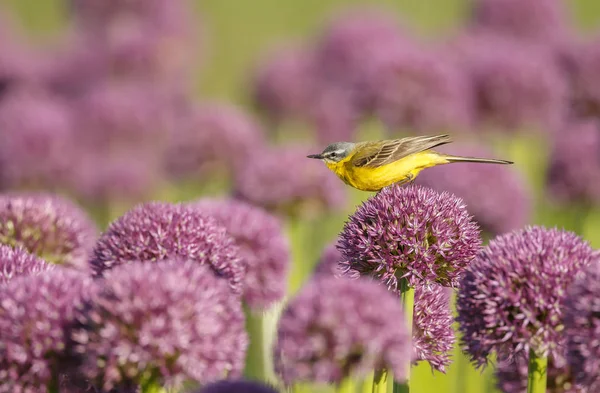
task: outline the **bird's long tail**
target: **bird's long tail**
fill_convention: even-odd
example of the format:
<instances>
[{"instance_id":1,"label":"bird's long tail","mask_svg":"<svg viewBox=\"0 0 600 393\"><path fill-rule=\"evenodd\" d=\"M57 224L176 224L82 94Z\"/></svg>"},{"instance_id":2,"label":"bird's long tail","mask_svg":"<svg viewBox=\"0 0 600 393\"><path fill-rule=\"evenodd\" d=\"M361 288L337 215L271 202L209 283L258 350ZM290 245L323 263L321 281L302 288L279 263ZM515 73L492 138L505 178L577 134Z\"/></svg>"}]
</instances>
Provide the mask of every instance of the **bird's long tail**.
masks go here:
<instances>
[{"instance_id":1,"label":"bird's long tail","mask_svg":"<svg viewBox=\"0 0 600 393\"><path fill-rule=\"evenodd\" d=\"M445 155L442 157L448 161L448 163L463 162L485 163L494 164L513 164L512 161L496 159L483 158L469 157L455 156L449 155Z\"/></svg>"}]
</instances>

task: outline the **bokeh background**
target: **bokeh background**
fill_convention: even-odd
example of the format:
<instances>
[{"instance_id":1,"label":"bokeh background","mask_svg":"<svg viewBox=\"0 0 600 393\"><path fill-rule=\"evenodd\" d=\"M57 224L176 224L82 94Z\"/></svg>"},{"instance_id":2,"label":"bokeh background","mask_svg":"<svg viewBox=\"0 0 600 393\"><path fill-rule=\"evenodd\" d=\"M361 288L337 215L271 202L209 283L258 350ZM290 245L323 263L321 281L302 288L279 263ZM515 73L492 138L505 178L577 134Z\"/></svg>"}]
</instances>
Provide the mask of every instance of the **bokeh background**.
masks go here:
<instances>
[{"instance_id":1,"label":"bokeh background","mask_svg":"<svg viewBox=\"0 0 600 393\"><path fill-rule=\"evenodd\" d=\"M291 1L259 0L252 1L208 0L185 3L189 8L174 6L137 24L122 23L109 32L104 31L113 11L100 1L3 0L0 17L0 184L4 190L49 190L68 194L85 206L102 227L138 202L157 199L171 201L193 200L202 196L234 194L282 215L289 225L295 263L290 280L290 294L299 288L325 248L335 239L349 213L371 194L348 189L322 168L303 158L336 140L399 137L412 134L451 133L459 142L442 150L457 154L487 156L515 160L513 168L482 167L466 164L434 169L421 175L418 182L462 196L488 237L530 224L565 227L584 236L596 248L600 244L600 2L593 0L547 1L525 0L533 5L530 13L518 11L517 1L505 1L509 17L473 17L475 2L462 0L362 1L322 0ZM455 349L456 360L444 376L423 363L415 370L414 392L496 392L491 371L476 372ZM365 86L348 76L365 71L377 87L374 99L360 96ZM387 44L385 29L397 23L397 42ZM69 3L92 4L73 12ZM309 63L317 51L321 62Z\"/></svg>"}]
</instances>

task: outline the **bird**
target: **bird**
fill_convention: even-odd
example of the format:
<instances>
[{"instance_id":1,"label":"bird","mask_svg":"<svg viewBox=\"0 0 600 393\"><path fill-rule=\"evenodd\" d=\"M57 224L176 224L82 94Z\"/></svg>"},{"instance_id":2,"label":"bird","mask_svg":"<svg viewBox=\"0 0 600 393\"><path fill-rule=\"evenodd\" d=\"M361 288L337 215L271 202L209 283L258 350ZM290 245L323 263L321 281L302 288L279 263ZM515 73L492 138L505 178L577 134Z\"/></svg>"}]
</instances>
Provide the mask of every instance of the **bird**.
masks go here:
<instances>
[{"instance_id":1,"label":"bird","mask_svg":"<svg viewBox=\"0 0 600 393\"><path fill-rule=\"evenodd\" d=\"M397 139L357 142L338 142L328 145L321 153L308 155L307 158L319 159L346 184L362 191L378 191L393 184L403 184L412 182L423 169L445 164L463 162L498 164L513 164L512 161L496 159L457 156L440 153L431 149L453 142L449 134L442 135L406 137Z\"/></svg>"}]
</instances>

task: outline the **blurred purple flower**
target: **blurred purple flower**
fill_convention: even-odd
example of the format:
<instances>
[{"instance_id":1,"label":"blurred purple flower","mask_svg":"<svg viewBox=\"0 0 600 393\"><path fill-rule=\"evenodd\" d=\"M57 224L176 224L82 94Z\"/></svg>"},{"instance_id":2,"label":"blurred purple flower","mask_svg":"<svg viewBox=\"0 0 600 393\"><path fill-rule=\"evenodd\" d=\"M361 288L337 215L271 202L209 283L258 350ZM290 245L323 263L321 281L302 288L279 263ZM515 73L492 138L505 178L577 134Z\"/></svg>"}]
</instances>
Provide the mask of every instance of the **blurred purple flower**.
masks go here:
<instances>
[{"instance_id":1,"label":"blurred purple flower","mask_svg":"<svg viewBox=\"0 0 600 393\"><path fill-rule=\"evenodd\" d=\"M17 277L0 287L0 379L1 383L0 392L43 393L57 391L58 374L65 369L67 356L66 349L69 342L70 327L75 319L75 310L93 291L95 287L91 279L82 273L58 267L43 274Z\"/></svg>"},{"instance_id":2,"label":"blurred purple flower","mask_svg":"<svg viewBox=\"0 0 600 393\"><path fill-rule=\"evenodd\" d=\"M392 371L395 379L399 381L404 380L407 366L411 359L410 338L405 329L402 306L396 297L387 292L383 287L363 278L357 281L323 276L310 281L288 305L284 311L279 323L277 343L275 349L275 368L286 383L309 381L314 382L339 383L349 375L359 378L374 369L385 367Z\"/></svg>"},{"instance_id":3,"label":"blurred purple flower","mask_svg":"<svg viewBox=\"0 0 600 393\"><path fill-rule=\"evenodd\" d=\"M529 222L532 211L532 202L531 191L521 174L512 168L498 165L461 164L457 165L434 168L424 172L416 179L416 183L441 191L447 191L462 198L466 204L468 211L472 214L483 230L490 234L494 235L520 228ZM484 146L471 143L472 144L452 144L452 154L475 157L493 157L492 151ZM440 151L444 151L443 146Z\"/></svg>"},{"instance_id":4,"label":"blurred purple flower","mask_svg":"<svg viewBox=\"0 0 600 393\"><path fill-rule=\"evenodd\" d=\"M472 84L478 121L484 124L511 130L515 130L533 126L554 131L564 119L568 105L568 84L563 74L557 65L553 53L543 46L522 43L490 34L480 34L476 35L464 35L446 49L452 51L458 66L464 69Z\"/></svg>"},{"instance_id":5,"label":"blurred purple flower","mask_svg":"<svg viewBox=\"0 0 600 393\"><path fill-rule=\"evenodd\" d=\"M322 275L329 276L342 277L342 270L340 264L342 260L342 255L336 246L336 242L332 242L324 248L317 264L313 273L318 276Z\"/></svg>"},{"instance_id":6,"label":"blurred purple flower","mask_svg":"<svg viewBox=\"0 0 600 393\"><path fill-rule=\"evenodd\" d=\"M600 200L600 126L596 121L586 120L566 125L555 137L550 157L550 161L546 181L549 197L560 202L573 202L594 203Z\"/></svg>"},{"instance_id":7,"label":"blurred purple flower","mask_svg":"<svg viewBox=\"0 0 600 393\"><path fill-rule=\"evenodd\" d=\"M72 334L76 352L83 357L77 372L102 389L141 384L149 374L155 378L154 383L172 388L179 388L185 381L210 382L226 377L239 377L243 369L248 339L244 329L244 315L238 298L232 294L226 282L217 278L208 267L199 265L195 261L174 260L151 264L136 262L119 267L107 274L98 293L77 318L79 323Z\"/></svg>"},{"instance_id":8,"label":"blurred purple flower","mask_svg":"<svg viewBox=\"0 0 600 393\"><path fill-rule=\"evenodd\" d=\"M61 182L65 171L69 168L73 141L73 113L68 104L57 97L38 91L26 90L6 96L0 105L0 133L2 140L0 147L0 181L3 188L49 188L54 187Z\"/></svg>"},{"instance_id":9,"label":"blurred purple flower","mask_svg":"<svg viewBox=\"0 0 600 393\"><path fill-rule=\"evenodd\" d=\"M278 146L273 148L257 151L240 170L237 176L235 188L236 197L262 207L270 211L288 215L310 216L319 214L324 210L342 209L345 199L344 185L322 163L315 160L307 160L306 156L311 153L311 149L301 146Z\"/></svg>"},{"instance_id":10,"label":"blurred purple flower","mask_svg":"<svg viewBox=\"0 0 600 393\"><path fill-rule=\"evenodd\" d=\"M395 185L385 188L362 204L346 223L340 236L338 247L343 256L345 274L352 276L371 276L379 280L394 292L398 291L398 283L401 278L406 278L411 286L440 284L444 286L456 286L463 271L471 262L481 247L481 240L479 228L467 211L462 200L448 192L439 193L428 188L412 185L403 187Z\"/></svg>"},{"instance_id":11,"label":"blurred purple flower","mask_svg":"<svg viewBox=\"0 0 600 393\"><path fill-rule=\"evenodd\" d=\"M598 391L600 387L600 375L598 374L600 353L600 263L596 261L584 270L582 277L578 277L574 283L570 286L565 303L565 333L568 352L567 359L577 382L588 388L590 392Z\"/></svg>"},{"instance_id":12,"label":"blurred purple flower","mask_svg":"<svg viewBox=\"0 0 600 393\"><path fill-rule=\"evenodd\" d=\"M561 303L576 274L589 263L597 263L600 256L583 240L573 233L560 230L540 227L530 227L494 238L482 251L465 272L460 284L457 302L458 318L464 348L478 367L484 366L494 351L500 359L510 360L518 356L527 356L530 350L541 356L549 356L556 362L565 361L561 350L564 345L563 325L563 310Z\"/></svg>"},{"instance_id":13,"label":"blurred purple flower","mask_svg":"<svg viewBox=\"0 0 600 393\"><path fill-rule=\"evenodd\" d=\"M232 381L224 380L205 386L196 393L277 393L278 391L273 387L254 381L246 380Z\"/></svg>"},{"instance_id":14,"label":"blurred purple flower","mask_svg":"<svg viewBox=\"0 0 600 393\"><path fill-rule=\"evenodd\" d=\"M572 104L575 115L583 117L589 116L597 118L600 114L600 77L597 72L600 66L600 35L582 42L575 42L570 49L568 60L570 61L568 71L571 82Z\"/></svg>"},{"instance_id":15,"label":"blurred purple flower","mask_svg":"<svg viewBox=\"0 0 600 393\"><path fill-rule=\"evenodd\" d=\"M428 287L418 285L415 289L413 324L413 338L412 345L415 352L417 361L428 361L432 369L445 373L447 368L451 363L451 356L455 341L455 335L453 327L453 317L450 305L451 289L436 285Z\"/></svg>"},{"instance_id":16,"label":"blurred purple flower","mask_svg":"<svg viewBox=\"0 0 600 393\"><path fill-rule=\"evenodd\" d=\"M0 245L0 285L7 283L13 279L20 276L27 276L40 274L49 271L53 270L55 265L50 264L34 255L19 247L14 248L6 245Z\"/></svg>"},{"instance_id":17,"label":"blurred purple flower","mask_svg":"<svg viewBox=\"0 0 600 393\"><path fill-rule=\"evenodd\" d=\"M244 262L239 255L239 249L224 227L218 224L215 220L199 210L188 205L153 202L138 205L110 224L96 244L90 264L95 276L102 276L109 270L119 265L139 261L155 262L166 259L177 258L189 259L203 265L210 265L217 275L226 278L233 290L241 293L246 269Z\"/></svg>"},{"instance_id":18,"label":"blurred purple flower","mask_svg":"<svg viewBox=\"0 0 600 393\"><path fill-rule=\"evenodd\" d=\"M403 47L386 51L373 61L376 69L369 81L370 87L374 91L376 113L390 129L408 128L423 132L441 128L458 130L469 129L473 122L475 114L472 90L466 74L442 52L422 47Z\"/></svg>"},{"instance_id":19,"label":"blurred purple flower","mask_svg":"<svg viewBox=\"0 0 600 393\"><path fill-rule=\"evenodd\" d=\"M252 117L233 105L219 103L197 104L185 114L181 125L174 130L172 139L167 154L166 164L168 173L176 179L197 174L206 175L218 169L224 169L228 174L232 175L240 168L246 165L252 152L261 149L266 142L262 130Z\"/></svg>"},{"instance_id":20,"label":"blurred purple flower","mask_svg":"<svg viewBox=\"0 0 600 393\"><path fill-rule=\"evenodd\" d=\"M560 0L478 0L473 3L472 14L468 24L476 31L492 32L519 40L530 41L540 43L555 43L560 41L569 34L569 23L568 10L564 1Z\"/></svg>"},{"instance_id":21,"label":"blurred purple flower","mask_svg":"<svg viewBox=\"0 0 600 393\"><path fill-rule=\"evenodd\" d=\"M247 268L244 284L244 293L243 300L251 308L257 310L265 310L283 298L286 292L288 274L290 266L290 245L284 234L282 226L278 218L259 208L241 201L231 200L201 199L191 205L203 213L216 219L219 224L224 226L239 247L239 253Z\"/></svg>"},{"instance_id":22,"label":"blurred purple flower","mask_svg":"<svg viewBox=\"0 0 600 393\"><path fill-rule=\"evenodd\" d=\"M59 264L82 269L87 268L87 261L98 235L96 226L87 215L85 211L68 199L53 194L41 193L9 193L0 195L0 243L15 247L20 246L50 263Z\"/></svg>"},{"instance_id":23,"label":"blurred purple flower","mask_svg":"<svg viewBox=\"0 0 600 393\"><path fill-rule=\"evenodd\" d=\"M527 358L521 356L511 361L499 361L496 366L496 376L498 388L505 393L527 393L528 365ZM554 359L550 358L547 370L547 393L590 393L586 388L573 382L572 374L567 365L563 364L557 367L554 363Z\"/></svg>"}]
</instances>

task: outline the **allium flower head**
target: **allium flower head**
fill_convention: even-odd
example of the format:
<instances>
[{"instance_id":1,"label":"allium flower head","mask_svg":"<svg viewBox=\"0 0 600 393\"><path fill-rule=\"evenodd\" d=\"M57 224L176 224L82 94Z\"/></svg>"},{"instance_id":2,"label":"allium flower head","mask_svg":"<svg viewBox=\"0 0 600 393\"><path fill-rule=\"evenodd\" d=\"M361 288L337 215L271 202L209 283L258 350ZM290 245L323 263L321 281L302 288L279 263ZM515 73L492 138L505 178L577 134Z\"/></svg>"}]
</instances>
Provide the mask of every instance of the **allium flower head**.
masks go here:
<instances>
[{"instance_id":1,"label":"allium flower head","mask_svg":"<svg viewBox=\"0 0 600 393\"><path fill-rule=\"evenodd\" d=\"M238 173L235 188L236 197L274 212L290 215L311 215L318 214L324 210L340 209L345 201L344 185L322 163L315 160L305 160L311 149L297 146L279 146L271 149L265 149L256 152Z\"/></svg>"},{"instance_id":2,"label":"allium flower head","mask_svg":"<svg viewBox=\"0 0 600 393\"><path fill-rule=\"evenodd\" d=\"M199 390L197 393L277 393L277 390L273 387L254 381L249 381L241 380L237 381L225 380L210 384Z\"/></svg>"},{"instance_id":3,"label":"allium flower head","mask_svg":"<svg viewBox=\"0 0 600 393\"><path fill-rule=\"evenodd\" d=\"M553 131L560 123L566 114L568 95L567 82L556 63L553 53L543 46L526 44L489 34L482 34L473 36L463 36L448 49L453 50L459 65L467 73L473 89L478 121L484 124L511 130L533 127L547 128Z\"/></svg>"},{"instance_id":4,"label":"allium flower head","mask_svg":"<svg viewBox=\"0 0 600 393\"><path fill-rule=\"evenodd\" d=\"M97 229L92 221L82 209L69 200L56 195L43 193L35 194L25 194L10 193L0 195L0 244L6 244L14 247L19 246L51 263L83 268L87 267L87 260L97 238Z\"/></svg>"},{"instance_id":5,"label":"allium flower head","mask_svg":"<svg viewBox=\"0 0 600 393\"><path fill-rule=\"evenodd\" d=\"M462 200L446 192L439 193L428 188L412 185L404 187L392 186L385 188L361 205L345 224L338 243L345 265L345 274L352 276L363 275L372 276L381 281L393 291L398 291L398 283L401 278L406 278L411 286L438 284L445 286L456 286L462 272L471 262L481 247L480 230L467 211Z\"/></svg>"},{"instance_id":6,"label":"allium flower head","mask_svg":"<svg viewBox=\"0 0 600 393\"><path fill-rule=\"evenodd\" d=\"M465 73L442 52L426 48L409 46L382 52L379 57L372 60L375 70L369 79L369 83L374 95L376 113L390 129L409 128L424 132L439 128L462 130L470 127L474 119L473 94Z\"/></svg>"},{"instance_id":7,"label":"allium flower head","mask_svg":"<svg viewBox=\"0 0 600 393\"><path fill-rule=\"evenodd\" d=\"M567 360L573 372L576 382L588 388L590 392L598 391L600 387L600 375L598 374L600 354L600 264L596 261L586 268L583 277L578 277L576 281L570 286L565 304L565 333L568 351Z\"/></svg>"},{"instance_id":8,"label":"allium flower head","mask_svg":"<svg viewBox=\"0 0 600 393\"><path fill-rule=\"evenodd\" d=\"M550 199L561 202L574 202L593 203L600 200L600 162L598 158L600 154L600 124L592 120L587 120L566 125L555 137L550 157L550 162L546 181Z\"/></svg>"},{"instance_id":9,"label":"allium flower head","mask_svg":"<svg viewBox=\"0 0 600 393\"><path fill-rule=\"evenodd\" d=\"M494 238L480 253L467 270L461 280L457 303L458 317L463 345L473 361L479 366L485 365L493 350L502 359L511 359L518 356L527 356L530 349L540 356L548 356L560 362L564 343L563 328L563 310L561 303L576 274L587 265L598 262L600 257L586 242L573 233L560 230L540 227L529 227Z\"/></svg>"},{"instance_id":10,"label":"allium flower head","mask_svg":"<svg viewBox=\"0 0 600 393\"><path fill-rule=\"evenodd\" d=\"M520 228L530 221L532 203L531 192L525 180L517 170L499 165L468 165L459 164L455 165L433 168L420 174L416 180L417 183L439 191L447 191L462 198L466 204L468 210L484 231L494 235ZM493 152L481 145L471 144L452 144L452 154L475 157L494 157ZM438 150L444 152L443 147Z\"/></svg>"},{"instance_id":11,"label":"allium flower head","mask_svg":"<svg viewBox=\"0 0 600 393\"><path fill-rule=\"evenodd\" d=\"M278 337L275 349L275 368L286 383L307 381L314 382L339 383L342 379L350 375L359 378L374 369L386 367L392 371L396 380L401 381L406 377L405 372L412 355L409 336L406 331L402 307L398 299L381 286L367 279L351 280L323 276L310 281L295 298L290 301L279 322Z\"/></svg>"},{"instance_id":12,"label":"allium flower head","mask_svg":"<svg viewBox=\"0 0 600 393\"><path fill-rule=\"evenodd\" d=\"M575 114L579 116L587 116L596 117L600 115L600 78L596 71L600 65L600 36L597 36L592 39L575 43L570 49L568 58L570 66L568 71L572 85L571 90Z\"/></svg>"},{"instance_id":13,"label":"allium flower head","mask_svg":"<svg viewBox=\"0 0 600 393\"><path fill-rule=\"evenodd\" d=\"M5 284L17 277L22 276L36 275L53 269L55 265L50 264L30 253L20 247L13 248L13 247L5 245L0 245L0 285Z\"/></svg>"},{"instance_id":14,"label":"allium flower head","mask_svg":"<svg viewBox=\"0 0 600 393\"><path fill-rule=\"evenodd\" d=\"M138 205L110 224L108 228L102 235L95 246L90 264L95 275L100 276L116 266L136 261L154 262L172 258L182 258L209 265L218 275L227 279L236 292L241 292L246 269L233 238L229 235L224 227L220 225L212 218L191 206L156 202L152 202Z\"/></svg>"},{"instance_id":15,"label":"allium flower head","mask_svg":"<svg viewBox=\"0 0 600 393\"><path fill-rule=\"evenodd\" d=\"M244 294L243 299L247 305L254 309L266 309L284 297L286 291L287 277L290 265L290 247L279 219L260 208L241 201L231 200L204 199L194 203L193 206L207 215L216 219L219 224L223 225L239 247L239 254L247 268L244 284Z\"/></svg>"},{"instance_id":16,"label":"allium flower head","mask_svg":"<svg viewBox=\"0 0 600 393\"><path fill-rule=\"evenodd\" d=\"M243 368L248 341L244 328L244 317L239 299L231 293L226 282L216 277L208 267L199 265L194 261L175 260L152 264L137 262L121 266L107 274L97 295L82 311L78 317L79 325L74 329L73 337L76 352L82 355L81 364L78 372L100 388L108 390L140 383L149 375L154 376L160 385L177 388L185 381L209 382L240 375Z\"/></svg>"},{"instance_id":17,"label":"allium flower head","mask_svg":"<svg viewBox=\"0 0 600 393\"><path fill-rule=\"evenodd\" d=\"M0 181L4 188L16 188L20 187L35 188L48 188L60 183L63 173L67 170L70 163L70 146L73 142L72 134L73 130L73 113L67 103L57 97L37 91L22 91L10 95L5 98L0 106L0 135L3 141L0 145Z\"/></svg>"},{"instance_id":18,"label":"allium flower head","mask_svg":"<svg viewBox=\"0 0 600 393\"><path fill-rule=\"evenodd\" d=\"M565 4L562 0L478 0L474 2L470 24L476 31L480 30L489 31L516 39L544 43L554 43L560 41L567 33L569 21L566 16L568 13Z\"/></svg>"},{"instance_id":19,"label":"allium flower head","mask_svg":"<svg viewBox=\"0 0 600 393\"><path fill-rule=\"evenodd\" d=\"M0 286L0 392L41 393L49 392L49 386L59 371L64 371L67 345L69 341L69 329L75 318L75 310L92 293L94 286L92 280L88 276L73 270L58 267L52 271L37 275L16 277L6 284Z\"/></svg>"},{"instance_id":20,"label":"allium flower head","mask_svg":"<svg viewBox=\"0 0 600 393\"><path fill-rule=\"evenodd\" d=\"M315 268L314 273L317 275L342 276L342 271L340 263L343 257L341 253L338 249L335 241L325 247L322 252L318 262Z\"/></svg>"},{"instance_id":21,"label":"allium flower head","mask_svg":"<svg viewBox=\"0 0 600 393\"><path fill-rule=\"evenodd\" d=\"M231 175L240 167L247 165L250 154L257 149L261 149L266 142L261 128L249 114L244 113L241 109L222 103L210 103L193 106L184 116L183 124L174 130L167 154L167 169L170 175L176 178L189 177L197 174L205 175L221 168Z\"/></svg>"}]
</instances>

